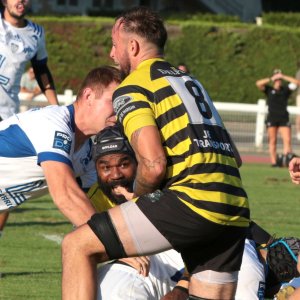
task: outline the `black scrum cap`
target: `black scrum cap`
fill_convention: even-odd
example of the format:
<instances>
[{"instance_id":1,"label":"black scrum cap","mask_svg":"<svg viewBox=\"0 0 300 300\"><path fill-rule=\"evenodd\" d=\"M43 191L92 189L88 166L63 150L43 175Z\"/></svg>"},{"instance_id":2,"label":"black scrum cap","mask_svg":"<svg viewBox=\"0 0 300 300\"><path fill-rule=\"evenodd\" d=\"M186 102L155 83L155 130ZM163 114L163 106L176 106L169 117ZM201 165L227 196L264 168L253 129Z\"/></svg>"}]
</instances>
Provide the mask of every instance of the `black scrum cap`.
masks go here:
<instances>
[{"instance_id":1,"label":"black scrum cap","mask_svg":"<svg viewBox=\"0 0 300 300\"><path fill-rule=\"evenodd\" d=\"M95 143L92 148L92 158L95 163L97 162L99 158L106 155L118 153L122 153L130 155L135 159L135 154L127 138L120 128L116 125L107 127L102 130L97 134L95 139Z\"/></svg>"}]
</instances>

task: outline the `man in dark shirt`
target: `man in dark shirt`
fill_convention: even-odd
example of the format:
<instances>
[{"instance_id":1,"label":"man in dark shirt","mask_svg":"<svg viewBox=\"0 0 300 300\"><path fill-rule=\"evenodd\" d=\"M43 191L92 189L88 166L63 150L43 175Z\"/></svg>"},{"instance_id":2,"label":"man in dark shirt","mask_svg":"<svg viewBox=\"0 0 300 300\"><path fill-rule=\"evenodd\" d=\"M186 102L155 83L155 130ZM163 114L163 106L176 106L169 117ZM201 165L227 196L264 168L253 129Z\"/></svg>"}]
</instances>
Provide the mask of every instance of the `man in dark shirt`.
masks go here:
<instances>
[{"instance_id":1,"label":"man in dark shirt","mask_svg":"<svg viewBox=\"0 0 300 300\"><path fill-rule=\"evenodd\" d=\"M256 84L257 87L266 94L268 100L268 104L269 110L266 122L267 129L269 137L269 149L271 160L272 166L277 166L276 159L276 149L277 131L279 130L283 140L284 146L284 156L292 152L291 147L291 125L289 121L289 115L287 109L288 100L292 90L296 89L299 84L298 80L289 76L283 75L279 69L274 70L273 76L269 78L265 78L257 81ZM283 79L291 83L287 86L282 86ZM274 82L274 86L265 85L269 82Z\"/></svg>"}]
</instances>

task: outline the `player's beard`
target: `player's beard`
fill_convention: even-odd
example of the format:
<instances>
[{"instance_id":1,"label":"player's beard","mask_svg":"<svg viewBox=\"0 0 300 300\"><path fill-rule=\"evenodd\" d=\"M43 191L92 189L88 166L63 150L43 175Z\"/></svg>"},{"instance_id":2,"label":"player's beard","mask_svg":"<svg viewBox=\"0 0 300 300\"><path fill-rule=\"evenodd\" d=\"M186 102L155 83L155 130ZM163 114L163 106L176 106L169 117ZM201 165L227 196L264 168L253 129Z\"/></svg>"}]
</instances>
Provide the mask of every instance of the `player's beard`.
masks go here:
<instances>
[{"instance_id":1,"label":"player's beard","mask_svg":"<svg viewBox=\"0 0 300 300\"><path fill-rule=\"evenodd\" d=\"M27 4L26 2L26 5L23 3L24 8L22 13L21 15L17 14L13 11L14 7L15 6L9 6L8 7L8 4L6 8L10 16L16 19L20 19L24 18L24 17L28 11L30 6L30 2L29 0Z\"/></svg>"},{"instance_id":2,"label":"player's beard","mask_svg":"<svg viewBox=\"0 0 300 300\"><path fill-rule=\"evenodd\" d=\"M111 202L117 205L127 202L127 199L122 195L117 195L112 192L112 189L117 186L121 186L127 189L128 192L132 193L133 191L133 185L135 177L135 173L132 177L114 181L109 183L110 182L103 182L98 175L98 183L99 187L102 191L106 197L108 197Z\"/></svg>"},{"instance_id":3,"label":"player's beard","mask_svg":"<svg viewBox=\"0 0 300 300\"><path fill-rule=\"evenodd\" d=\"M126 50L123 55L121 59L119 64L119 68L123 76L126 77L130 74L131 66L129 55L127 50Z\"/></svg>"}]
</instances>

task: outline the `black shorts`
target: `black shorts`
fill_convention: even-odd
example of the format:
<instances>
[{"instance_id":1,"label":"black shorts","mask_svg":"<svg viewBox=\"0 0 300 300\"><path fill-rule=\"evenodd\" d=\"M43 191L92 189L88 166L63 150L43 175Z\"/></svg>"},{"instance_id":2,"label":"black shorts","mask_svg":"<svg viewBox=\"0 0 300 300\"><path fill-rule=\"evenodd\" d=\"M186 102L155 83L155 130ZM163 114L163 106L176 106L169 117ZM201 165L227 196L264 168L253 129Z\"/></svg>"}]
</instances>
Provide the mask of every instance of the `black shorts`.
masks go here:
<instances>
[{"instance_id":1,"label":"black shorts","mask_svg":"<svg viewBox=\"0 0 300 300\"><path fill-rule=\"evenodd\" d=\"M268 115L265 123L267 128L272 127L291 127L291 123L289 121L289 117L277 117Z\"/></svg>"},{"instance_id":2,"label":"black shorts","mask_svg":"<svg viewBox=\"0 0 300 300\"><path fill-rule=\"evenodd\" d=\"M141 196L136 202L137 205L144 214L159 231L170 243L174 249L180 252L185 263L189 273L192 273L197 266L197 272L207 270L229 272L238 271L241 265L244 248L247 227L241 227L221 225L212 222L199 215L179 200L175 194L166 188L158 199L152 199L146 196Z\"/></svg>"}]
</instances>

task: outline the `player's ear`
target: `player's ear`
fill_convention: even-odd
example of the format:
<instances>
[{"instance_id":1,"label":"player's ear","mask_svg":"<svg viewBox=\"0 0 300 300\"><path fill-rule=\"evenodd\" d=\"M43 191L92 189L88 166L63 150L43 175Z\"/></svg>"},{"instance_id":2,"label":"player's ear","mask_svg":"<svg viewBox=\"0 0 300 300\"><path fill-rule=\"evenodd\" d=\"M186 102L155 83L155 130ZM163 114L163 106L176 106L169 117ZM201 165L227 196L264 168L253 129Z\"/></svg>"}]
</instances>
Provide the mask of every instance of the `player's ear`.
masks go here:
<instances>
[{"instance_id":1,"label":"player's ear","mask_svg":"<svg viewBox=\"0 0 300 300\"><path fill-rule=\"evenodd\" d=\"M86 106L91 106L92 102L92 101L94 98L94 93L92 89L90 88L85 88L83 92L82 100L88 105Z\"/></svg>"},{"instance_id":2,"label":"player's ear","mask_svg":"<svg viewBox=\"0 0 300 300\"><path fill-rule=\"evenodd\" d=\"M7 4L7 0L2 0L3 7L4 5L6 8Z\"/></svg>"},{"instance_id":3,"label":"player's ear","mask_svg":"<svg viewBox=\"0 0 300 300\"><path fill-rule=\"evenodd\" d=\"M135 57L136 56L137 56L140 51L140 45L138 41L134 39L131 39L130 42L130 51L131 55Z\"/></svg>"}]
</instances>

